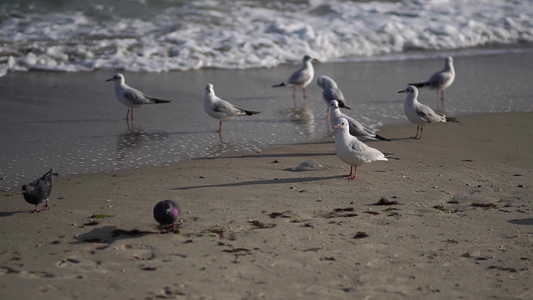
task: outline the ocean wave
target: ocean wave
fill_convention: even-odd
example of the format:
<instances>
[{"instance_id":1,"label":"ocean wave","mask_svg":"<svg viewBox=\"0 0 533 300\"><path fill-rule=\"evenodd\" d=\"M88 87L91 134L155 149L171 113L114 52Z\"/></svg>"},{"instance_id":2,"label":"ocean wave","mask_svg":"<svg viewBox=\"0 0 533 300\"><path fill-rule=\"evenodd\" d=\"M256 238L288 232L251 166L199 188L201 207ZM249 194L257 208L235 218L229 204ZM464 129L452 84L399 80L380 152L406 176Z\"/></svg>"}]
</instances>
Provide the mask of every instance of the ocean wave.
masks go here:
<instances>
[{"instance_id":1,"label":"ocean wave","mask_svg":"<svg viewBox=\"0 0 533 300\"><path fill-rule=\"evenodd\" d=\"M15 59L14 70L87 71L101 69L108 69L138 72L159 72L208 68L240 69L278 66L283 63L300 61L303 54L309 54L323 61L339 61L424 51L446 51L494 45L516 45L533 43L533 1L489 0L373 1L236 1L220 0L198 1L96 1L91 4L78 0L59 5L49 0L21 1L17 4L0 4L0 62L6 62L10 56Z\"/></svg>"}]
</instances>

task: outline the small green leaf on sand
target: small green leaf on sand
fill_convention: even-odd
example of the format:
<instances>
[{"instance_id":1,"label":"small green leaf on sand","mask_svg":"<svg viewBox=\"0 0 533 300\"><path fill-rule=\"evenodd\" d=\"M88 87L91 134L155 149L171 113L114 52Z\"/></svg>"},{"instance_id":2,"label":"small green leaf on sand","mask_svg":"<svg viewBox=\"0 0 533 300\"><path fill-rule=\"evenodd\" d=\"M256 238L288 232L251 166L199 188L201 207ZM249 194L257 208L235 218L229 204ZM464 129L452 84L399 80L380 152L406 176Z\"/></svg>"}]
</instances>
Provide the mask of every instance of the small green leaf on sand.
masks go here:
<instances>
[{"instance_id":1,"label":"small green leaf on sand","mask_svg":"<svg viewBox=\"0 0 533 300\"><path fill-rule=\"evenodd\" d=\"M450 213L450 210L446 209L443 205L437 205L433 207L433 208L443 211L443 212Z\"/></svg>"}]
</instances>

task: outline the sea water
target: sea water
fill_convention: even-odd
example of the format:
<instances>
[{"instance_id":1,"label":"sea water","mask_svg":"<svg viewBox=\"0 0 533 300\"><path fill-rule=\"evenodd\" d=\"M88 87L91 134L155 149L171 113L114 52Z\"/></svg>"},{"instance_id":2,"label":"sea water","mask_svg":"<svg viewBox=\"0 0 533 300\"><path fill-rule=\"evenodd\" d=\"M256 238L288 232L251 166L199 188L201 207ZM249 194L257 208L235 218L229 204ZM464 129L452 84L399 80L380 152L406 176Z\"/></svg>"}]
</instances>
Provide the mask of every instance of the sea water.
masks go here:
<instances>
[{"instance_id":1,"label":"sea water","mask_svg":"<svg viewBox=\"0 0 533 300\"><path fill-rule=\"evenodd\" d=\"M227 0L99 0L87 1L21 0L16 1L0 1L0 61L6 62L11 55L15 60L14 70L88 71L102 69L141 72L156 72L194 70L205 68L240 69L277 66L284 63L300 61L304 52L325 62L372 58L378 59L391 54L407 54L417 51L438 51L502 45L533 43L533 0L413 0L395 1L293 0L289 1Z\"/></svg>"}]
</instances>

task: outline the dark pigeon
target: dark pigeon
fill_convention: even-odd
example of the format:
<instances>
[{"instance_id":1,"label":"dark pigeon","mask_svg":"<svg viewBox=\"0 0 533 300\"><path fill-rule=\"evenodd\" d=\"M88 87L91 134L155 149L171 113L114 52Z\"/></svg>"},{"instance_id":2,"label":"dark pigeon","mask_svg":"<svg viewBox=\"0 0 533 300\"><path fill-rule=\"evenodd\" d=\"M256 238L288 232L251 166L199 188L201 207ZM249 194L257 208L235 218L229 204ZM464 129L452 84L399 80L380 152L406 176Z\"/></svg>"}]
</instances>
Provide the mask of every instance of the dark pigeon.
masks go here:
<instances>
[{"instance_id":1,"label":"dark pigeon","mask_svg":"<svg viewBox=\"0 0 533 300\"><path fill-rule=\"evenodd\" d=\"M51 192L53 183L53 177L57 177L59 175L53 172L51 168L47 173L27 185L22 185L22 193L25 201L36 206L32 213L40 212L38 205L44 201L45 205L41 209L49 209L49 196Z\"/></svg>"},{"instance_id":2,"label":"dark pigeon","mask_svg":"<svg viewBox=\"0 0 533 300\"><path fill-rule=\"evenodd\" d=\"M157 203L154 208L153 212L154 218L157 222L161 224L161 233L165 233L165 226L172 225L174 232L177 228L177 224L176 222L180 213L180 209L179 205L175 202L171 200L164 200Z\"/></svg>"}]
</instances>

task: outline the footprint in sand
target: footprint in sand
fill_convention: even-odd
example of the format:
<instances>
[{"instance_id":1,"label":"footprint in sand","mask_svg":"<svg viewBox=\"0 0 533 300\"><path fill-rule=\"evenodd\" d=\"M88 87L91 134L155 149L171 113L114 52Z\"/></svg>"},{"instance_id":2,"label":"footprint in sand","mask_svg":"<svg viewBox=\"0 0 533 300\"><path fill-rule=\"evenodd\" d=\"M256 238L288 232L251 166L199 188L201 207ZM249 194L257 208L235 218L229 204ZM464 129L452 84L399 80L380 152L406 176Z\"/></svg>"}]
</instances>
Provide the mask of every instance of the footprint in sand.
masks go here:
<instances>
[{"instance_id":1,"label":"footprint in sand","mask_svg":"<svg viewBox=\"0 0 533 300\"><path fill-rule=\"evenodd\" d=\"M136 244L124 244L118 247L119 251L121 249L123 254L131 258L139 260L151 260L155 258L155 253L152 247L146 245Z\"/></svg>"},{"instance_id":2,"label":"footprint in sand","mask_svg":"<svg viewBox=\"0 0 533 300\"><path fill-rule=\"evenodd\" d=\"M23 270L18 273L19 276L23 278L31 279L44 278L51 278L55 277L55 275L51 273L44 271L27 271Z\"/></svg>"},{"instance_id":3,"label":"footprint in sand","mask_svg":"<svg viewBox=\"0 0 533 300\"><path fill-rule=\"evenodd\" d=\"M101 274L109 273L108 269L102 267L102 262L73 256L72 257L64 258L55 263L56 265L61 271L58 270L56 276L64 279L83 278L83 274L92 273L103 273Z\"/></svg>"},{"instance_id":4,"label":"footprint in sand","mask_svg":"<svg viewBox=\"0 0 533 300\"><path fill-rule=\"evenodd\" d=\"M70 257L72 258L67 258L63 259L56 263L56 266L62 268L70 268L75 267L73 268L86 267L92 267L96 266L101 265L101 262L97 261L88 260L76 257Z\"/></svg>"}]
</instances>

